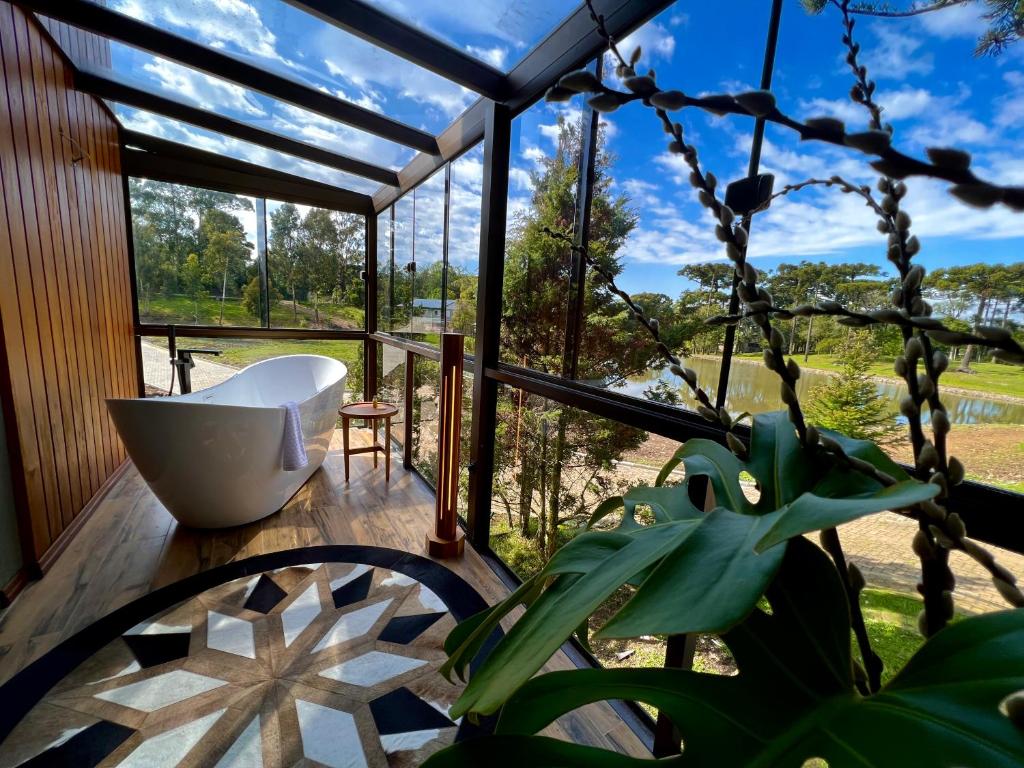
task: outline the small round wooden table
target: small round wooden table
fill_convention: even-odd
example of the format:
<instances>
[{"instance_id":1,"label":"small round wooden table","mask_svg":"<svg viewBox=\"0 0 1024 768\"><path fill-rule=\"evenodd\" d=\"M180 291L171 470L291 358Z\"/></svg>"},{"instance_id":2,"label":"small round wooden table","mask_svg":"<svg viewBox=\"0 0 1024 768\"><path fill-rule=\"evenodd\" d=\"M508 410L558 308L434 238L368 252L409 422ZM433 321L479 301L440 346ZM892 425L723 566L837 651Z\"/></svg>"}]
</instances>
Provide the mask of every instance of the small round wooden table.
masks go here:
<instances>
[{"instance_id":1,"label":"small round wooden table","mask_svg":"<svg viewBox=\"0 0 1024 768\"><path fill-rule=\"evenodd\" d=\"M342 419L344 464L346 482L349 482L349 455L373 452L374 468L378 466L377 453L382 452L385 457L385 473L386 483L390 478L390 451L388 446L379 444L376 439L378 423L382 418L385 422L385 442L390 443L391 418L398 413L398 408L394 404L379 402L375 405L371 402L359 402L345 405L339 408L338 412ZM373 433L373 445L364 447L350 448L349 439L349 424L352 419L362 419L371 422Z\"/></svg>"}]
</instances>

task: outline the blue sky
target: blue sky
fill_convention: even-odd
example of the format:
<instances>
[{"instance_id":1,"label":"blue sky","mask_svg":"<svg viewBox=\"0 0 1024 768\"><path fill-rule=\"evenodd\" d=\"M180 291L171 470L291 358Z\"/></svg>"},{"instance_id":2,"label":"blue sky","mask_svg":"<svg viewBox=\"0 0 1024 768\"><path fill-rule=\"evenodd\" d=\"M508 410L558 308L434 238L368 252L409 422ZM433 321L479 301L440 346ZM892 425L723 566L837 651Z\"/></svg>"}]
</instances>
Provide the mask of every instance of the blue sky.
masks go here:
<instances>
[{"instance_id":1,"label":"blue sky","mask_svg":"<svg viewBox=\"0 0 1024 768\"><path fill-rule=\"evenodd\" d=\"M1018 47L997 58L974 59L971 51L981 28L975 5L907 20L861 19L854 33L863 46L863 60L878 83L877 99L896 128L896 145L919 157L927 146L956 146L970 150L982 175L1005 182L1024 183L1024 161L1019 152L1024 131L1024 48ZM618 158L613 171L617 188L629 194L640 213L640 224L627 245L624 283L629 289L677 293L679 264L721 256L705 212L696 205L678 159L665 153L664 140L650 113L636 104L612 114L609 147ZM770 2L747 0L731 3L727 22L716 3L678 2L625 42L628 51L636 41L644 47L644 65L654 67L662 84L692 93L747 90L759 84ZM760 269L799 259L868 261L889 268L871 213L856 199L831 190L809 190L779 203L754 221L750 254ZM863 127L867 116L846 98L852 81L842 57L840 17L832 8L816 18L804 13L796 0L788 0L784 6L773 88L784 111L802 118L831 115ZM1004 210L974 211L954 201L940 184L913 179L905 203L923 245L921 260L929 268L956 263L1020 260L1024 218ZM768 126L761 170L775 173L777 187L813 176L826 178L836 173L860 183L874 183L876 176L853 152L800 142L783 129ZM703 164L725 182L746 175L753 121L709 116L691 111L681 117L689 140L699 148Z\"/></svg>"},{"instance_id":2,"label":"blue sky","mask_svg":"<svg viewBox=\"0 0 1024 768\"><path fill-rule=\"evenodd\" d=\"M974 59L972 49L982 26L976 4L906 20L860 19L857 30L865 61L879 84L877 96L897 129L896 144L916 156L932 145L956 145L971 151L982 174L1004 182L1024 183L1024 44L997 58ZM130 15L226 51L431 132L439 132L477 98L475 94L301 12L279 0L112 0L107 4ZM696 204L678 159L669 155L654 115L635 103L607 117L608 149L615 155L614 190L628 196L641 218L623 251L625 287L676 295L688 286L675 273L682 264L722 258L707 216ZM622 42L624 51L643 45L642 65L654 67L663 86L695 93L747 90L759 81L770 3L766 0L734 0L723 15L722 4L680 0ZM153 90L313 143L398 169L413 156L412 150L125 46L113 44L113 67ZM754 221L750 256L762 269L802 259L871 261L887 267L872 215L855 198L813 189L778 204ZM577 4L571 0L375 0L376 4L503 70L512 66ZM785 0L774 86L782 109L801 118L833 114L859 127L866 118L846 97L851 80L842 58L840 21L833 8L818 17L806 16L797 0ZM925 266L1020 259L1024 217L1004 210L973 211L952 200L940 184L914 179L905 203L924 246L921 258ZM119 116L129 127L360 191L372 192L376 183L139 111L118 107ZM768 126L761 170L775 173L778 184L837 173L863 184L876 178L856 153L797 141L785 131ZM752 121L688 111L679 116L706 166L725 183L746 174ZM552 147L558 112L578 120L580 102L568 105L537 104L517 120L510 201L513 212L529 200L529 169ZM474 204L479 191L480 155L476 151L454 170L462 197L453 226L453 258L469 265L476 256ZM441 228L426 226L432 198L425 193L416 223L424 240Z\"/></svg>"}]
</instances>

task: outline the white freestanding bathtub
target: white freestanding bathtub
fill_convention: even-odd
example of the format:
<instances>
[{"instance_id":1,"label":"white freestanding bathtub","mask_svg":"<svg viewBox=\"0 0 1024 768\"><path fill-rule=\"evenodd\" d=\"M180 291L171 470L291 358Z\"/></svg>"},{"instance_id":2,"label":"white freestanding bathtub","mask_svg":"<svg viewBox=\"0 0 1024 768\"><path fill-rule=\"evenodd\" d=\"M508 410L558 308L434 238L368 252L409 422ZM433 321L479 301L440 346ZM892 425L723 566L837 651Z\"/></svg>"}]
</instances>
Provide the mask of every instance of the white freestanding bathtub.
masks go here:
<instances>
[{"instance_id":1,"label":"white freestanding bathtub","mask_svg":"<svg viewBox=\"0 0 1024 768\"><path fill-rule=\"evenodd\" d=\"M224 528L254 521L278 511L321 465L326 454L344 390L347 367L335 359L314 355L292 355L265 360L248 366L223 383L192 394L170 397L107 400L108 409L129 455L150 488L176 519L185 525L200 528ZM308 465L290 473L282 469L282 448L285 420L284 402L298 403Z\"/></svg>"}]
</instances>

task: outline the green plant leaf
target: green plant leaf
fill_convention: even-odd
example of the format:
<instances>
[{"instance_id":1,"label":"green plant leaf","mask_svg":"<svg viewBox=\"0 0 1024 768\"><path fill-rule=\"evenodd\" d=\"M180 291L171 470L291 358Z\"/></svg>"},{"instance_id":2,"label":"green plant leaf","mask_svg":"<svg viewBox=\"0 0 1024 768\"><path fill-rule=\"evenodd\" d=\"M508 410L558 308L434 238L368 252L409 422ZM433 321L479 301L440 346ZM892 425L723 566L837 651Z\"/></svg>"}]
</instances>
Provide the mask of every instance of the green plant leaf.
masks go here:
<instances>
[{"instance_id":1,"label":"green plant leaf","mask_svg":"<svg viewBox=\"0 0 1024 768\"><path fill-rule=\"evenodd\" d=\"M451 711L451 717L456 718L470 711L487 715L497 710L509 693L535 674L584 619L590 615L611 593L637 573L679 546L700 524L701 520L683 520L639 529L628 534L585 533L559 550L541 573L540 578L558 576L544 592L539 595L524 615L511 629L472 678Z\"/></svg>"},{"instance_id":2,"label":"green plant leaf","mask_svg":"<svg viewBox=\"0 0 1024 768\"><path fill-rule=\"evenodd\" d=\"M831 526L860 515L917 502L936 491L909 480L878 448L867 442L835 437L849 454L870 462L902 482L891 490L864 474L836 468L817 451L801 445L785 411L753 416L750 459L742 460L717 443L700 439L688 441L665 467L659 481L682 462L687 472L679 485L637 488L599 504L587 527L607 520L621 508L622 514L608 530L588 530L561 549L537 577L466 630L456 629L446 645L450 658L442 671L463 673L498 624L520 602L533 603L478 671L458 703L459 712L491 713L544 663L546 659L616 589L630 583L638 589L600 631L603 636L622 637L662 633L707 632L723 633L759 620L752 610L800 532ZM690 480L701 476L709 478L719 507L707 515L690 501ZM640 544L634 537L685 522L686 534ZM738 478L745 471L756 479L761 494L756 504L748 501ZM656 525L646 527L636 518L639 507L650 507Z\"/></svg>"},{"instance_id":3,"label":"green plant leaf","mask_svg":"<svg viewBox=\"0 0 1024 768\"><path fill-rule=\"evenodd\" d=\"M624 501L622 496L612 496L600 503L594 510L585 527L589 529L609 515L623 507Z\"/></svg>"},{"instance_id":4,"label":"green plant leaf","mask_svg":"<svg viewBox=\"0 0 1024 768\"><path fill-rule=\"evenodd\" d=\"M906 508L935 497L939 491L938 486L913 480L907 480L888 487L882 487L870 495L842 498L829 498L813 492L804 494L782 511L772 527L756 545L757 551L762 552L788 539L811 531L829 528L878 512Z\"/></svg>"},{"instance_id":5,"label":"green plant leaf","mask_svg":"<svg viewBox=\"0 0 1024 768\"><path fill-rule=\"evenodd\" d=\"M820 549L801 537L791 541L778 574L767 593L772 613L756 610L723 637L736 658L740 673L733 677L666 669L578 670L551 673L531 679L512 696L499 717L496 737L477 740L472 756L500 754L523 766L634 766L615 753L550 751L546 741L529 737L569 711L597 701L624 699L647 703L666 713L680 730L684 746L683 755L657 764L679 766L733 765L751 768L798 768L811 758L823 758L831 768L858 768L894 766L962 766L966 768L1007 768L1024 764L1024 736L999 709L1001 700L1024 687L1024 609L971 617L952 624L933 636L890 683L874 696L861 697L853 687L850 660L850 625L845 593L833 564ZM471 754L458 744L443 760L465 758ZM461 763L429 762L433 768Z\"/></svg>"},{"instance_id":6,"label":"green plant leaf","mask_svg":"<svg viewBox=\"0 0 1024 768\"><path fill-rule=\"evenodd\" d=\"M800 443L786 411L754 415L753 419L749 456L744 468L757 480L762 492L757 507L762 512L775 510L794 500L812 485L816 467L814 462L809 459L808 452Z\"/></svg>"},{"instance_id":7,"label":"green plant leaf","mask_svg":"<svg viewBox=\"0 0 1024 768\"><path fill-rule=\"evenodd\" d=\"M702 439L694 439L687 442L677 454L682 458L687 476L708 476L714 490L717 505L744 514L751 514L755 512L754 505L746 498L739 480L740 473L746 469L746 465L728 449L713 441Z\"/></svg>"},{"instance_id":8,"label":"green plant leaf","mask_svg":"<svg viewBox=\"0 0 1024 768\"><path fill-rule=\"evenodd\" d=\"M681 520L690 520L703 518L704 512L696 507L690 500L687 485L662 487L650 487L642 486L629 490L623 497L624 506L629 517L635 521L636 508L641 505L650 507L657 523Z\"/></svg>"},{"instance_id":9,"label":"green plant leaf","mask_svg":"<svg viewBox=\"0 0 1024 768\"><path fill-rule=\"evenodd\" d=\"M707 515L699 529L678 548L662 560L642 583L633 597L595 634L599 637L633 637L643 634L680 634L694 632L722 632L742 620L764 592L781 562L786 547L778 547L763 553L755 552L754 545L771 526L779 513L760 517L735 513L723 508L717 508Z\"/></svg>"}]
</instances>

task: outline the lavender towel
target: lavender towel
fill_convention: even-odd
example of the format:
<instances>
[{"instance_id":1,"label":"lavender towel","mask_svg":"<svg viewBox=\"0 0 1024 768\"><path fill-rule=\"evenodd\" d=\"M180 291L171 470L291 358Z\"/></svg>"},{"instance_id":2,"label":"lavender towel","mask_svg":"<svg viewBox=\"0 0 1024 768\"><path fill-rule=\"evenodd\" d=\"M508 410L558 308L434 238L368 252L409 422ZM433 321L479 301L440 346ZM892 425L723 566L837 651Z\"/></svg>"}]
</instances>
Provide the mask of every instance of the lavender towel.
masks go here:
<instances>
[{"instance_id":1,"label":"lavender towel","mask_svg":"<svg viewBox=\"0 0 1024 768\"><path fill-rule=\"evenodd\" d=\"M285 409L285 420L282 444L282 470L287 471L294 471L305 467L308 463L308 458L305 450L300 415L297 403L293 401L289 401L280 406Z\"/></svg>"}]
</instances>

